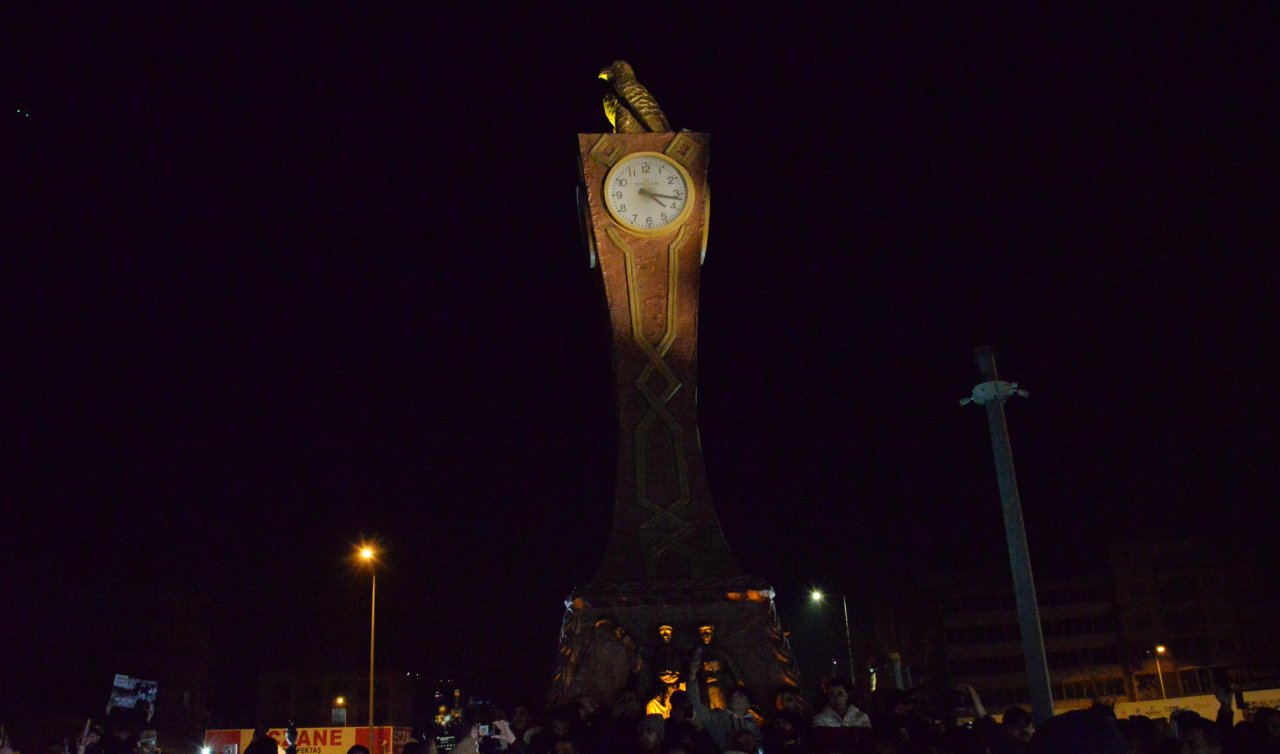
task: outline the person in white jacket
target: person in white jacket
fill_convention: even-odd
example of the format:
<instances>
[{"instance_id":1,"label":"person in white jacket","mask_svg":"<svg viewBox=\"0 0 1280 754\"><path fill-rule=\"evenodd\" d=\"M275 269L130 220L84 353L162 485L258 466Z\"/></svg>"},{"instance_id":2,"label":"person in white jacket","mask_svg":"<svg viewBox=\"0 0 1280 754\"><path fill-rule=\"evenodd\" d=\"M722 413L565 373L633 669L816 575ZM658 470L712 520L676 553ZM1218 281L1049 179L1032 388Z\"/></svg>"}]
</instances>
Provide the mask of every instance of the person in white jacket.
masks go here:
<instances>
[{"instance_id":1,"label":"person in white jacket","mask_svg":"<svg viewBox=\"0 0 1280 754\"><path fill-rule=\"evenodd\" d=\"M847 750L858 749L869 741L872 734L870 717L849 701L849 692L852 688L847 680L833 679L827 683L827 705L813 719L809 738L815 750L824 752L832 749Z\"/></svg>"},{"instance_id":2,"label":"person in white jacket","mask_svg":"<svg viewBox=\"0 0 1280 754\"><path fill-rule=\"evenodd\" d=\"M814 728L823 727L837 728L848 727L871 727L871 721L867 714L849 702L848 683L840 679L833 679L828 684L826 697L827 704L813 719L812 724Z\"/></svg>"},{"instance_id":3,"label":"person in white jacket","mask_svg":"<svg viewBox=\"0 0 1280 754\"><path fill-rule=\"evenodd\" d=\"M872 734L872 718L849 702L849 681L832 678L827 684L827 705L813 717L813 729L808 732L815 749L822 751L833 749L855 749L864 744Z\"/></svg>"}]
</instances>

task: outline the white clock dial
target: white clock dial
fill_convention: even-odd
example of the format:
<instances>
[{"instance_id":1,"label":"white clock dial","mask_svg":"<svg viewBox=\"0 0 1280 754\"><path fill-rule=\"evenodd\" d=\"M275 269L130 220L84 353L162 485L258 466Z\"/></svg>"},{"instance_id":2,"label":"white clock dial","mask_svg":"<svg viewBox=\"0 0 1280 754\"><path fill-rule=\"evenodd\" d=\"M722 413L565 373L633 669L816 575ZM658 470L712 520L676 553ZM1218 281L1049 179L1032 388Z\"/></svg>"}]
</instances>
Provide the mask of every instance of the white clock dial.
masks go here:
<instances>
[{"instance_id":1,"label":"white clock dial","mask_svg":"<svg viewBox=\"0 0 1280 754\"><path fill-rule=\"evenodd\" d=\"M653 152L637 152L624 157L608 173L604 187L606 205L612 218L629 231L643 235L655 235L673 231L686 217L693 203L693 185L688 173L683 167L661 153Z\"/></svg>"}]
</instances>

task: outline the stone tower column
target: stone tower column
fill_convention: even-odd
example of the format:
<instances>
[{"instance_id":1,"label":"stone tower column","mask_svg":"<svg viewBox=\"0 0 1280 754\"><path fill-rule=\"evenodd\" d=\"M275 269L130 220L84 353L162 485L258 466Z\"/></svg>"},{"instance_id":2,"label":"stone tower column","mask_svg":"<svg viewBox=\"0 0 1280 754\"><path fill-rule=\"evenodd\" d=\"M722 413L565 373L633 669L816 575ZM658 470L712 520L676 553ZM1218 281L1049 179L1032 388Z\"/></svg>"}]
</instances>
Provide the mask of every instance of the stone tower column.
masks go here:
<instances>
[{"instance_id":1,"label":"stone tower column","mask_svg":"<svg viewBox=\"0 0 1280 754\"><path fill-rule=\"evenodd\" d=\"M725 579L742 574L724 537L713 506L703 464L696 413L697 326L701 260L707 223L706 183L709 135L689 133L580 134L583 181L588 195L598 266L602 274L613 334L613 367L617 394L619 454L612 529L603 561L591 584L593 588L613 588L626 584L655 584L711 578ZM607 170L626 154L643 151L661 152L687 168L695 190L694 206L682 225L658 236L633 235L609 219L601 194Z\"/></svg>"},{"instance_id":2,"label":"stone tower column","mask_svg":"<svg viewBox=\"0 0 1280 754\"><path fill-rule=\"evenodd\" d=\"M602 562L594 577L571 594L563 623L552 700L562 702L587 692L605 700L627 687L662 696L662 670L680 671L682 683L700 683L704 700L718 706L733 686L745 686L760 700L780 686L798 684L794 662L774 610L772 589L766 582L745 573L734 558L717 519L703 465L697 418L697 323L701 261L707 239L709 135L689 132L579 134L581 178L580 197L584 236L602 276L612 329L612 350L618 413L618 460L612 526ZM656 154L679 165L688 178L687 209L676 222L653 231L623 225L606 204L620 195L605 183L611 169L639 153ZM644 206L657 213L656 197L675 205L676 200L649 182ZM700 648L703 660L698 669L666 667Z\"/></svg>"}]
</instances>

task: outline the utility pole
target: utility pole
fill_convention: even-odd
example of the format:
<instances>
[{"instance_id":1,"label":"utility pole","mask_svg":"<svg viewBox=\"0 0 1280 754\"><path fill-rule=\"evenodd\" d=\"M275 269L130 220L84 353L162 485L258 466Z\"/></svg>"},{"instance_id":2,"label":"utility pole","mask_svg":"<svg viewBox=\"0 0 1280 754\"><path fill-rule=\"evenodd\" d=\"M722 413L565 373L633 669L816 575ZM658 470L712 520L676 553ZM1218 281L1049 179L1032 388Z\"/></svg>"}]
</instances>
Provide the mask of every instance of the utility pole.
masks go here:
<instances>
[{"instance_id":1,"label":"utility pole","mask_svg":"<svg viewBox=\"0 0 1280 754\"><path fill-rule=\"evenodd\" d=\"M1039 726L1053 716L1053 706L1039 613L1020 500L1003 403L1014 394L1025 398L1028 392L1018 389L1017 384L999 380L993 348L985 346L975 349L975 357L983 382L974 387L971 397L961 401L961 405L975 403L986 408L997 475L1027 674L1033 721Z\"/></svg>"}]
</instances>

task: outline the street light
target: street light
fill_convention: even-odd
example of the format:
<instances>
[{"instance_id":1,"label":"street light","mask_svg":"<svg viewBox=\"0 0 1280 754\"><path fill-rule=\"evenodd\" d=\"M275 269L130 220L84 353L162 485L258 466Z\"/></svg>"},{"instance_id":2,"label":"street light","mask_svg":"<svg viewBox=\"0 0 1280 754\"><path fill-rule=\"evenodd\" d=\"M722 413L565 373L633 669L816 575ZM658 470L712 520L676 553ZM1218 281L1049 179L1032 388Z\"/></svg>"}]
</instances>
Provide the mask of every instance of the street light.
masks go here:
<instances>
[{"instance_id":1,"label":"street light","mask_svg":"<svg viewBox=\"0 0 1280 754\"><path fill-rule=\"evenodd\" d=\"M1162 699L1167 699L1165 683L1164 683L1160 658L1166 653L1167 649L1164 645L1157 645L1155 648L1155 659L1160 688L1161 689Z\"/></svg>"},{"instance_id":2,"label":"street light","mask_svg":"<svg viewBox=\"0 0 1280 754\"><path fill-rule=\"evenodd\" d=\"M369 745L371 751L377 751L374 742L374 667L375 654L374 650L376 607L376 571L374 567L376 563L376 551L372 545L364 544L359 549L358 556L362 562L370 568L372 577L370 625L368 713Z\"/></svg>"},{"instance_id":3,"label":"street light","mask_svg":"<svg viewBox=\"0 0 1280 754\"><path fill-rule=\"evenodd\" d=\"M842 602L844 625L846 637L846 644L849 667L849 681L854 683L855 677L849 620L847 606L847 599L844 593L832 596L839 596ZM816 604L821 604L824 600L826 595L819 588L813 588L810 593L811 600Z\"/></svg>"}]
</instances>

